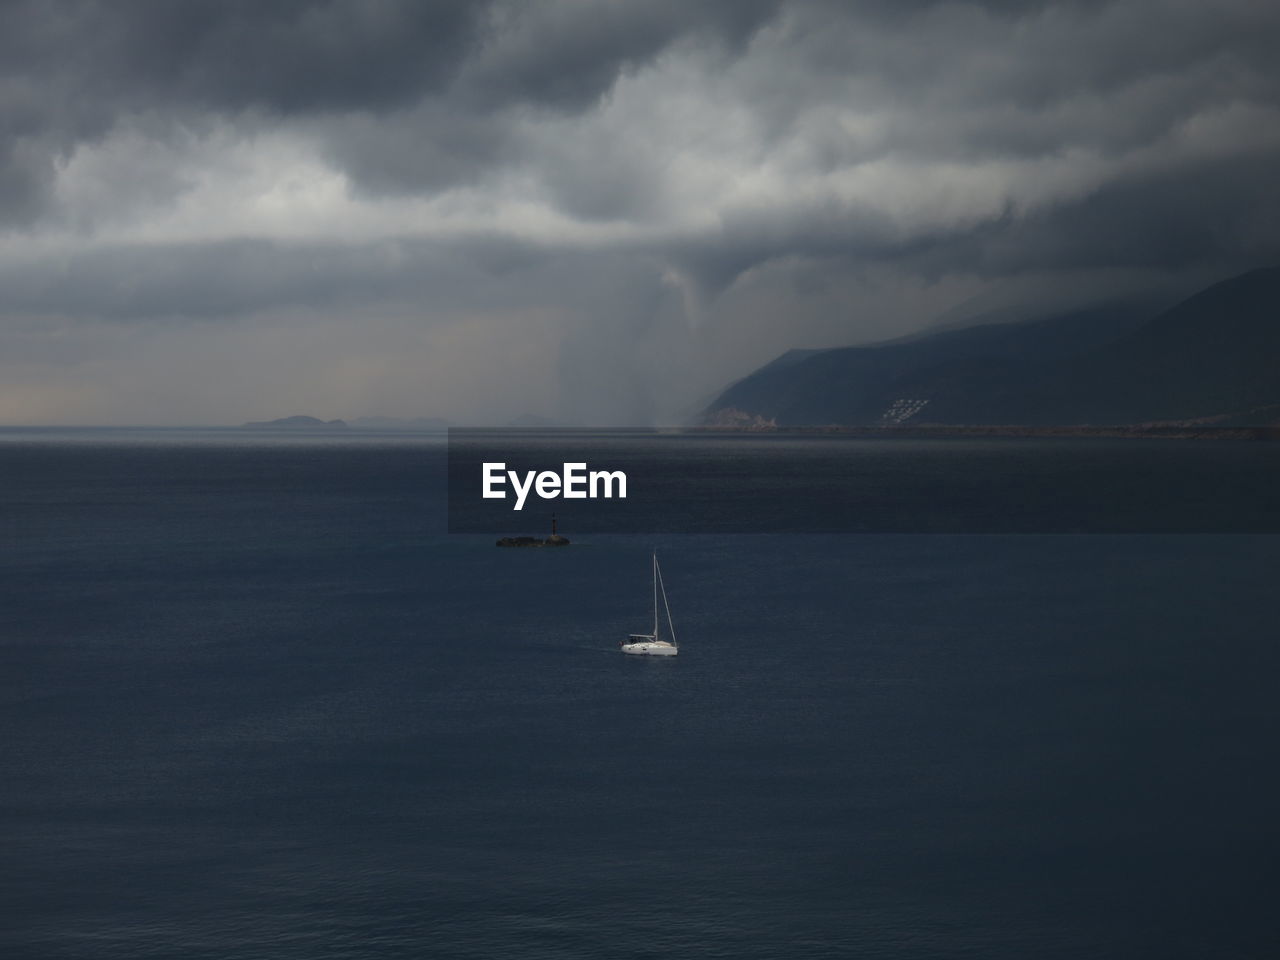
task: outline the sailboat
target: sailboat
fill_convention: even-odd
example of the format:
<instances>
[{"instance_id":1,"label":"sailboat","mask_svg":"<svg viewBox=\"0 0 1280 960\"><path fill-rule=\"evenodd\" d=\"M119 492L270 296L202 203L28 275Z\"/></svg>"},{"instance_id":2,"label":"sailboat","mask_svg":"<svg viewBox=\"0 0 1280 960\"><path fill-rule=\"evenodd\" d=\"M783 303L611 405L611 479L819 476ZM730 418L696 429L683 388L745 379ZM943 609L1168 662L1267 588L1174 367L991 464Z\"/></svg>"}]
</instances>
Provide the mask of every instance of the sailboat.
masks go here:
<instances>
[{"instance_id":1,"label":"sailboat","mask_svg":"<svg viewBox=\"0 0 1280 960\"><path fill-rule=\"evenodd\" d=\"M621 651L626 654L656 656L675 656L678 652L674 629L657 559L655 553L652 559L653 572L654 622L652 634L633 634L620 644ZM658 598L660 593L667 618L670 640L660 639Z\"/></svg>"}]
</instances>

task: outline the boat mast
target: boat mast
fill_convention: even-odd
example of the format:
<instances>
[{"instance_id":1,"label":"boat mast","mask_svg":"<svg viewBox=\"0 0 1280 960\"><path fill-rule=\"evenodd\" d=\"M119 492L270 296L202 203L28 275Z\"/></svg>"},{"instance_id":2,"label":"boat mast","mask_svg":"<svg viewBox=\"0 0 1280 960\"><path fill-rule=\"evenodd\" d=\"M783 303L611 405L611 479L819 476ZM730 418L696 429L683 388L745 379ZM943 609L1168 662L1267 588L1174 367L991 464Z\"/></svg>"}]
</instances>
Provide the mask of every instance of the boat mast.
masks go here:
<instances>
[{"instance_id":1,"label":"boat mast","mask_svg":"<svg viewBox=\"0 0 1280 960\"><path fill-rule=\"evenodd\" d=\"M653 570L653 589L654 619L653 636L656 641L658 637L658 567L655 552L652 556Z\"/></svg>"},{"instance_id":2,"label":"boat mast","mask_svg":"<svg viewBox=\"0 0 1280 960\"><path fill-rule=\"evenodd\" d=\"M657 565L655 554L655 571L657 583L661 590L663 605L667 615L668 621L669 631L671 638L670 642L673 647L677 646L677 642L670 610L669 604L665 590L665 585L661 578L660 569Z\"/></svg>"}]
</instances>

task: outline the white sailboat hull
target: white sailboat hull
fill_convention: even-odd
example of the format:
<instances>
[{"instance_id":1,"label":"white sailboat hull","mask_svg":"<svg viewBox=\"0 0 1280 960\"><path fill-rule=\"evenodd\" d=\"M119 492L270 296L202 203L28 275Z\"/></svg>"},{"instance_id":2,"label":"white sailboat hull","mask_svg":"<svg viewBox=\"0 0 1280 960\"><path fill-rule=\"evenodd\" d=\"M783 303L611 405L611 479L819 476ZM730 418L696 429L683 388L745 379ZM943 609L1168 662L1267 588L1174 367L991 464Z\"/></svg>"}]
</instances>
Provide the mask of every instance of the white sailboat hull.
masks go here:
<instances>
[{"instance_id":1,"label":"white sailboat hull","mask_svg":"<svg viewBox=\"0 0 1280 960\"><path fill-rule=\"evenodd\" d=\"M643 641L645 642L625 643L621 645L622 652L626 654L653 656L677 656L678 648L665 641Z\"/></svg>"}]
</instances>

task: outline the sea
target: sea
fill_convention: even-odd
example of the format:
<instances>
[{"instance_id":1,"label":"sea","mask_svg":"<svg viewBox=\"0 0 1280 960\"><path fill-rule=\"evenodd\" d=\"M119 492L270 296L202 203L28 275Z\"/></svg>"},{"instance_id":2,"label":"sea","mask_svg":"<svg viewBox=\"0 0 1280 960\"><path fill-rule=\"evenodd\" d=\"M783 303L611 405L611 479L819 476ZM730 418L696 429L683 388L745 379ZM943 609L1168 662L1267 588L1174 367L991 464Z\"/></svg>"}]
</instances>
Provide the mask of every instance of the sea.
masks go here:
<instances>
[{"instance_id":1,"label":"sea","mask_svg":"<svg viewBox=\"0 0 1280 960\"><path fill-rule=\"evenodd\" d=\"M0 956L16 960L309 958L620 958L885 958L1269 958L1278 955L1280 681L1280 536L1246 532L1258 505L1235 493L1222 533L575 533L567 549L496 549L492 535L448 533L445 448L440 438L406 434L298 435L209 430L1 430L0 447ZM624 657L617 642L652 625L650 553L659 555L681 655L673 658ZM892 468L896 442L830 439L805 449L830 475L868 442ZM1199 485L1240 447L1188 440L1176 450ZM1116 448L1075 438L1041 445L1043 467ZM1125 440L1125 490L1159 473ZM936 470L973 452L965 441L941 441ZM1274 483L1274 456L1255 462L1257 490ZM792 475L777 497L804 496L804 475ZM1145 448L1166 463L1172 440ZM533 519L510 534L544 534Z\"/></svg>"}]
</instances>

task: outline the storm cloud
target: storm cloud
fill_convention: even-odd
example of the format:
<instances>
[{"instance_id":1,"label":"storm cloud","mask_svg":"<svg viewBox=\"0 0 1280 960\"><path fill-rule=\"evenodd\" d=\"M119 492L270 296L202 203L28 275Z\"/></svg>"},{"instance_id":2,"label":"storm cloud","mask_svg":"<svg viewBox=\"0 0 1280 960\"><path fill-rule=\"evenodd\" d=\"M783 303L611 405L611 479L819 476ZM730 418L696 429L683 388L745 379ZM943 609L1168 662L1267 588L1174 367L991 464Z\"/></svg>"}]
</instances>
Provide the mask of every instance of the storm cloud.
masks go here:
<instances>
[{"instance_id":1,"label":"storm cloud","mask_svg":"<svg viewBox=\"0 0 1280 960\"><path fill-rule=\"evenodd\" d=\"M680 418L719 386L786 349L883 339L998 302L1049 310L1066 296L1163 295L1280 259L1280 66L1280 8L1263 2L828 3L824 2L318 2L67 2L0 3L0 422L233 422L294 413L436 415L478 423L533 413L586 422L649 422Z\"/></svg>"}]
</instances>

